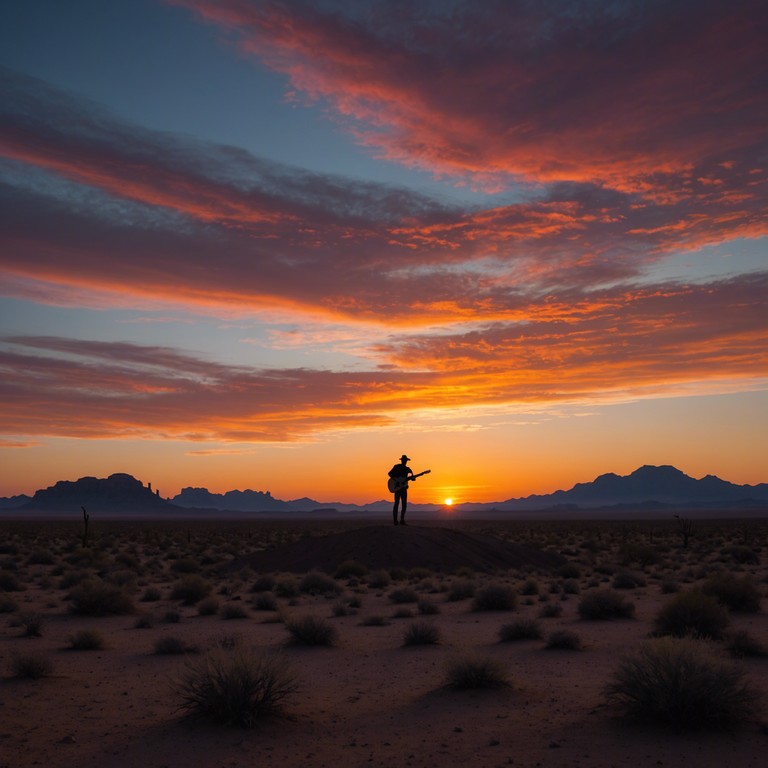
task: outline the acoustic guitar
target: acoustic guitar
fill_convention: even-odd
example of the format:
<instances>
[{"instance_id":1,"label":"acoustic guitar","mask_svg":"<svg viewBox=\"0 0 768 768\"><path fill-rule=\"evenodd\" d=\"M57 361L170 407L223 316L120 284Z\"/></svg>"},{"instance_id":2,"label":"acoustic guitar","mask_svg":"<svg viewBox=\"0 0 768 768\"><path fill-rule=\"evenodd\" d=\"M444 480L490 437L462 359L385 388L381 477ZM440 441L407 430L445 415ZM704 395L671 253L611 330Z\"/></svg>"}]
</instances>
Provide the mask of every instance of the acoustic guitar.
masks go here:
<instances>
[{"instance_id":1,"label":"acoustic guitar","mask_svg":"<svg viewBox=\"0 0 768 768\"><path fill-rule=\"evenodd\" d=\"M432 470L426 470L422 472L408 477L390 477L388 480L388 490L393 493L408 487L407 486L409 480L413 480L425 474L429 474Z\"/></svg>"}]
</instances>

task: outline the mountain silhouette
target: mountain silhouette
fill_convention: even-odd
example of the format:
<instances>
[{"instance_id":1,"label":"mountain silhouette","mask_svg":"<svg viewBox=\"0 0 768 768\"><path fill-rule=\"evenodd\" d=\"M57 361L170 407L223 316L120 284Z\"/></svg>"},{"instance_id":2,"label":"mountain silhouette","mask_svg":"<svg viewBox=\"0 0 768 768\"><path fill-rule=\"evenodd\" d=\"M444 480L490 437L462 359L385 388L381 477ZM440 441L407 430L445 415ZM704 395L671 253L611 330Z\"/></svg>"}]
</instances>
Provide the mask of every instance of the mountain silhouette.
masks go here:
<instances>
[{"instance_id":1,"label":"mountain silhouette","mask_svg":"<svg viewBox=\"0 0 768 768\"><path fill-rule=\"evenodd\" d=\"M186 514L203 515L224 512L237 515L252 513L277 514L314 513L319 514L381 512L391 509L391 501L383 500L363 505L321 502L305 497L288 501L274 498L269 491L234 490L221 494L212 493L205 488L186 487L173 499L163 499L157 491L128 474L118 473L105 478L83 477L76 481L60 481L48 488L37 491L31 499L23 495L0 499L0 511L78 513L83 505L90 511L124 514ZM456 505L451 513L509 513L557 509L567 514L568 510L611 508L630 509L645 506L728 508L764 505L768 503L768 484L738 485L711 475L698 479L692 478L673 466L652 466L646 465L625 476L609 473L600 475L591 482L578 483L568 490L491 503L468 503ZM413 503L408 506L411 513L431 514L443 511L442 505Z\"/></svg>"}]
</instances>

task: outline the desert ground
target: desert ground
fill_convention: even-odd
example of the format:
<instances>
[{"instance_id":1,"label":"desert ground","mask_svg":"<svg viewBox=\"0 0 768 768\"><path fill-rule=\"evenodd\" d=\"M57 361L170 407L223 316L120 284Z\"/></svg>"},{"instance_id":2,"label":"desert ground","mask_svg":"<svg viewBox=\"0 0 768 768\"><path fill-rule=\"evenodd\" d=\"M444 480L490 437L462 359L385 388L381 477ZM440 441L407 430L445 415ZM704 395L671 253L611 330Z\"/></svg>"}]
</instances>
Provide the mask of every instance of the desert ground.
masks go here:
<instances>
[{"instance_id":1,"label":"desert ground","mask_svg":"<svg viewBox=\"0 0 768 768\"><path fill-rule=\"evenodd\" d=\"M533 766L761 766L767 749L768 619L762 607L768 582L768 520L693 522L686 547L680 522L490 521L417 522L405 527L384 526L385 520L125 522L93 520L85 540L82 520L56 522L0 520L0 768L35 766L125 767L236 766ZM629 717L625 699L608 693L626 659L659 642L685 645L711 669L725 673L692 712L699 728L661 719ZM277 713L259 711L248 727L227 724L183 706L192 673L205 674L206 664L249 654L264 655L289 682ZM668 625L690 608L673 602L695 594L707 625L688 615L680 640Z\"/></svg>"}]
</instances>

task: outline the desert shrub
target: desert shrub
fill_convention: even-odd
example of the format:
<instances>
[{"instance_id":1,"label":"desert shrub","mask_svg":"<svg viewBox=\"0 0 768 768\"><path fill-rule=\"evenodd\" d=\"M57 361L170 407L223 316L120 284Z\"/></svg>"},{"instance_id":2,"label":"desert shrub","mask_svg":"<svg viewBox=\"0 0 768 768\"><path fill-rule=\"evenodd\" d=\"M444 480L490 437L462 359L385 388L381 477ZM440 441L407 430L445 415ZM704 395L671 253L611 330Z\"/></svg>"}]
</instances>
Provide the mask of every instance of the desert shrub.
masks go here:
<instances>
[{"instance_id":1,"label":"desert shrub","mask_svg":"<svg viewBox=\"0 0 768 768\"><path fill-rule=\"evenodd\" d=\"M646 586L646 580L643 574L624 570L617 573L612 580L612 587L615 589L634 589L634 588Z\"/></svg>"},{"instance_id":2,"label":"desert shrub","mask_svg":"<svg viewBox=\"0 0 768 768\"><path fill-rule=\"evenodd\" d=\"M583 595L579 603L578 611L581 618L587 620L598 620L622 618L632 618L635 613L635 604L624 596L613 590L605 589L590 591Z\"/></svg>"},{"instance_id":3,"label":"desert shrub","mask_svg":"<svg viewBox=\"0 0 768 768\"><path fill-rule=\"evenodd\" d=\"M154 653L160 655L168 655L181 654L187 652L187 647L184 641L180 637L168 635L156 639L153 646Z\"/></svg>"},{"instance_id":4,"label":"desert shrub","mask_svg":"<svg viewBox=\"0 0 768 768\"><path fill-rule=\"evenodd\" d=\"M330 593L337 594L342 591L338 583L332 578L323 572L317 571L310 571L303 576L300 582L300 591L312 594L326 594Z\"/></svg>"},{"instance_id":5,"label":"desert shrub","mask_svg":"<svg viewBox=\"0 0 768 768\"><path fill-rule=\"evenodd\" d=\"M53 663L49 657L39 652L31 651L30 652L16 653L12 656L11 663L11 671L17 677L31 679L39 679L50 675L53 671L54 667Z\"/></svg>"},{"instance_id":6,"label":"desert shrub","mask_svg":"<svg viewBox=\"0 0 768 768\"><path fill-rule=\"evenodd\" d=\"M745 683L743 671L712 656L702 642L689 639L662 638L648 641L638 650L622 659L607 689L608 696L621 707L626 717L653 721L679 729L717 729L730 728L740 724L749 717L758 695Z\"/></svg>"},{"instance_id":7,"label":"desert shrub","mask_svg":"<svg viewBox=\"0 0 768 768\"><path fill-rule=\"evenodd\" d=\"M158 602L161 598L161 593L159 589L155 587L147 587L140 598L140 602Z\"/></svg>"},{"instance_id":8,"label":"desert shrub","mask_svg":"<svg viewBox=\"0 0 768 768\"><path fill-rule=\"evenodd\" d=\"M33 565L50 565L56 561L50 551L44 549L36 548L31 553L27 561L28 564Z\"/></svg>"},{"instance_id":9,"label":"desert shrub","mask_svg":"<svg viewBox=\"0 0 768 768\"><path fill-rule=\"evenodd\" d=\"M575 595L580 594L581 589L579 582L575 579L565 579L562 584L562 590L564 594Z\"/></svg>"},{"instance_id":10,"label":"desert shrub","mask_svg":"<svg viewBox=\"0 0 768 768\"><path fill-rule=\"evenodd\" d=\"M344 562L339 566L334 574L335 578L348 578L352 577L357 578L362 578L368 574L368 570L366 566L354 560L349 560Z\"/></svg>"},{"instance_id":11,"label":"desert shrub","mask_svg":"<svg viewBox=\"0 0 768 768\"><path fill-rule=\"evenodd\" d=\"M456 602L471 598L475 595L476 586L474 581L467 579L458 579L451 582L446 598L449 602Z\"/></svg>"},{"instance_id":12,"label":"desert shrub","mask_svg":"<svg viewBox=\"0 0 768 768\"><path fill-rule=\"evenodd\" d=\"M125 568L135 571L139 571L139 559L134 555L128 552L119 552L115 557L115 562L121 565Z\"/></svg>"},{"instance_id":13,"label":"desert shrub","mask_svg":"<svg viewBox=\"0 0 768 768\"><path fill-rule=\"evenodd\" d=\"M22 612L18 617L18 625L24 629L24 636L29 637L41 637L43 633L43 626L44 622L42 614L32 611Z\"/></svg>"},{"instance_id":14,"label":"desert shrub","mask_svg":"<svg viewBox=\"0 0 768 768\"><path fill-rule=\"evenodd\" d=\"M660 555L658 549L650 545L636 542L625 543L621 548L621 555L622 559L625 564L638 563L641 568L649 564L658 562Z\"/></svg>"},{"instance_id":15,"label":"desert shrub","mask_svg":"<svg viewBox=\"0 0 768 768\"><path fill-rule=\"evenodd\" d=\"M389 574L392 580L397 581L405 581L408 577L408 571L404 568L397 566L389 569Z\"/></svg>"},{"instance_id":16,"label":"desert shrub","mask_svg":"<svg viewBox=\"0 0 768 768\"><path fill-rule=\"evenodd\" d=\"M389 620L385 617L380 615L371 615L364 618L360 623L361 626L385 626L389 624Z\"/></svg>"},{"instance_id":17,"label":"desert shrub","mask_svg":"<svg viewBox=\"0 0 768 768\"><path fill-rule=\"evenodd\" d=\"M80 583L91 578L91 574L87 571L81 570L69 570L61 576L58 587L63 590L67 590Z\"/></svg>"},{"instance_id":18,"label":"desert shrub","mask_svg":"<svg viewBox=\"0 0 768 768\"><path fill-rule=\"evenodd\" d=\"M136 585L136 575L134 572L125 570L118 570L109 574L106 580L112 584L129 589L134 589Z\"/></svg>"},{"instance_id":19,"label":"desert shrub","mask_svg":"<svg viewBox=\"0 0 768 768\"><path fill-rule=\"evenodd\" d=\"M86 629L78 631L69 637L68 641L72 650L99 650L103 649L105 644L104 639L100 632L94 629Z\"/></svg>"},{"instance_id":20,"label":"desert shrub","mask_svg":"<svg viewBox=\"0 0 768 768\"><path fill-rule=\"evenodd\" d=\"M449 660L446 665L446 682L449 687L460 690L491 688L497 688L507 684L508 676L504 665L499 661L491 657L471 654L463 654Z\"/></svg>"},{"instance_id":21,"label":"desert shrub","mask_svg":"<svg viewBox=\"0 0 768 768\"><path fill-rule=\"evenodd\" d=\"M664 594L674 594L680 590L680 586L678 582L670 579L666 579L661 582L661 592Z\"/></svg>"},{"instance_id":22,"label":"desert shrub","mask_svg":"<svg viewBox=\"0 0 768 768\"><path fill-rule=\"evenodd\" d=\"M577 651L582 649L582 641L578 634L570 630L558 630L549 634L545 648L556 650L572 650Z\"/></svg>"},{"instance_id":23,"label":"desert shrub","mask_svg":"<svg viewBox=\"0 0 768 768\"><path fill-rule=\"evenodd\" d=\"M429 569L425 567L417 566L412 568L408 571L408 575L409 579L415 581L427 579L433 576L433 572Z\"/></svg>"},{"instance_id":24,"label":"desert shrub","mask_svg":"<svg viewBox=\"0 0 768 768\"><path fill-rule=\"evenodd\" d=\"M563 609L561 604L557 603L546 603L541 608L538 614L540 618L556 618L562 615Z\"/></svg>"},{"instance_id":25,"label":"desert shrub","mask_svg":"<svg viewBox=\"0 0 768 768\"><path fill-rule=\"evenodd\" d=\"M525 618L512 623L503 625L499 630L498 634L500 642L507 642L531 639L540 639L542 636L542 631L540 625L535 619Z\"/></svg>"},{"instance_id":26,"label":"desert shrub","mask_svg":"<svg viewBox=\"0 0 768 768\"><path fill-rule=\"evenodd\" d=\"M660 609L655 620L655 633L659 635L671 635L679 638L688 635L720 639L729 624L728 610L718 602L716 598L705 594L699 589L692 589L677 594Z\"/></svg>"},{"instance_id":27,"label":"desert shrub","mask_svg":"<svg viewBox=\"0 0 768 768\"><path fill-rule=\"evenodd\" d=\"M437 604L430 600L423 599L418 601L417 606L418 612L423 615L435 615L440 613L440 609Z\"/></svg>"},{"instance_id":28,"label":"desert shrub","mask_svg":"<svg viewBox=\"0 0 768 768\"><path fill-rule=\"evenodd\" d=\"M200 572L200 564L195 560L191 558L180 558L172 563L170 570L176 574L195 574Z\"/></svg>"},{"instance_id":29,"label":"desert shrub","mask_svg":"<svg viewBox=\"0 0 768 768\"><path fill-rule=\"evenodd\" d=\"M389 572L383 569L379 569L369 574L367 581L369 587L373 589L385 589L390 585L392 580Z\"/></svg>"},{"instance_id":30,"label":"desert shrub","mask_svg":"<svg viewBox=\"0 0 768 768\"><path fill-rule=\"evenodd\" d=\"M768 655L768 651L762 642L752 636L746 630L740 630L732 633L727 637L726 648L730 654L738 658L751 657L763 657Z\"/></svg>"},{"instance_id":31,"label":"desert shrub","mask_svg":"<svg viewBox=\"0 0 768 768\"><path fill-rule=\"evenodd\" d=\"M521 594L525 596L539 595L540 587L539 583L536 579L530 578L525 581L520 590Z\"/></svg>"},{"instance_id":32,"label":"desert shrub","mask_svg":"<svg viewBox=\"0 0 768 768\"><path fill-rule=\"evenodd\" d=\"M135 608L132 598L124 589L115 585L93 580L85 580L71 590L69 597L71 601L71 609L73 613L80 615L96 616L129 614L134 612Z\"/></svg>"},{"instance_id":33,"label":"desert shrub","mask_svg":"<svg viewBox=\"0 0 768 768\"><path fill-rule=\"evenodd\" d=\"M274 588L274 592L276 596L283 598L293 598L299 595L299 586L297 580L292 577L276 582Z\"/></svg>"},{"instance_id":34,"label":"desert shrub","mask_svg":"<svg viewBox=\"0 0 768 768\"><path fill-rule=\"evenodd\" d=\"M754 613L760 611L761 596L760 591L750 576L737 577L728 573L721 573L711 576L702 587L702 591L706 594L713 596L732 611Z\"/></svg>"},{"instance_id":35,"label":"desert shrub","mask_svg":"<svg viewBox=\"0 0 768 768\"><path fill-rule=\"evenodd\" d=\"M0 595L0 613L15 613L18 609L18 603L12 598L6 595Z\"/></svg>"},{"instance_id":36,"label":"desert shrub","mask_svg":"<svg viewBox=\"0 0 768 768\"><path fill-rule=\"evenodd\" d=\"M171 594L171 599L181 601L186 605L194 605L209 595L212 589L212 585L201 576L197 574L187 574L174 584Z\"/></svg>"},{"instance_id":37,"label":"desert shrub","mask_svg":"<svg viewBox=\"0 0 768 768\"><path fill-rule=\"evenodd\" d=\"M557 573L560 578L567 579L578 579L581 575L581 571L577 564L571 562L567 562L558 569Z\"/></svg>"},{"instance_id":38,"label":"desert shrub","mask_svg":"<svg viewBox=\"0 0 768 768\"><path fill-rule=\"evenodd\" d=\"M257 577L250 591L259 593L264 592L273 592L275 585L275 578L271 574L268 574Z\"/></svg>"},{"instance_id":39,"label":"desert shrub","mask_svg":"<svg viewBox=\"0 0 768 768\"><path fill-rule=\"evenodd\" d=\"M276 611L278 608L277 598L270 592L265 592L258 594L254 601L254 608L259 611Z\"/></svg>"},{"instance_id":40,"label":"desert shrub","mask_svg":"<svg viewBox=\"0 0 768 768\"><path fill-rule=\"evenodd\" d=\"M335 644L338 634L336 628L326 620L310 615L288 620L285 625L294 643L315 646L331 646Z\"/></svg>"},{"instance_id":41,"label":"desert shrub","mask_svg":"<svg viewBox=\"0 0 768 768\"><path fill-rule=\"evenodd\" d=\"M222 618L226 620L243 619L248 617L248 613L244 606L237 602L228 602L222 609L221 614Z\"/></svg>"},{"instance_id":42,"label":"desert shrub","mask_svg":"<svg viewBox=\"0 0 768 768\"><path fill-rule=\"evenodd\" d=\"M426 621L414 621L408 625L403 635L403 646L426 645L431 645L440 643L440 633L438 627L433 623Z\"/></svg>"},{"instance_id":43,"label":"desert shrub","mask_svg":"<svg viewBox=\"0 0 768 768\"><path fill-rule=\"evenodd\" d=\"M724 549L723 554L728 557L734 562L741 564L759 564L759 555L752 548L741 545L734 545Z\"/></svg>"},{"instance_id":44,"label":"desert shrub","mask_svg":"<svg viewBox=\"0 0 768 768\"><path fill-rule=\"evenodd\" d=\"M7 570L0 570L0 591L9 592L13 592L22 591L22 587L15 575Z\"/></svg>"},{"instance_id":45,"label":"desert shrub","mask_svg":"<svg viewBox=\"0 0 768 768\"><path fill-rule=\"evenodd\" d=\"M390 601L397 604L410 603L416 603L418 599L418 596L415 590L409 587L402 587L391 591L388 596Z\"/></svg>"},{"instance_id":46,"label":"desert shrub","mask_svg":"<svg viewBox=\"0 0 768 768\"><path fill-rule=\"evenodd\" d=\"M218 612L220 604L218 598L211 596L200 601L197 605L197 611L199 616L209 616L214 615Z\"/></svg>"},{"instance_id":47,"label":"desert shrub","mask_svg":"<svg viewBox=\"0 0 768 768\"><path fill-rule=\"evenodd\" d=\"M167 623L179 623L181 619L181 615L178 610L174 609L168 609L163 615L163 621Z\"/></svg>"},{"instance_id":48,"label":"desert shrub","mask_svg":"<svg viewBox=\"0 0 768 768\"><path fill-rule=\"evenodd\" d=\"M334 602L332 608L332 612L335 617L339 617L348 615L353 612L346 600L340 598Z\"/></svg>"},{"instance_id":49,"label":"desert shrub","mask_svg":"<svg viewBox=\"0 0 768 768\"><path fill-rule=\"evenodd\" d=\"M412 609L408 607L404 606L399 606L392 615L392 618L397 619L409 619L414 617L414 613Z\"/></svg>"},{"instance_id":50,"label":"desert shrub","mask_svg":"<svg viewBox=\"0 0 768 768\"><path fill-rule=\"evenodd\" d=\"M473 611L484 611L513 610L516 604L516 596L513 590L509 586L492 584L487 586L476 592L472 605Z\"/></svg>"},{"instance_id":51,"label":"desert shrub","mask_svg":"<svg viewBox=\"0 0 768 768\"><path fill-rule=\"evenodd\" d=\"M280 655L262 653L238 645L233 650L215 649L199 659L189 663L182 677L173 687L181 701L180 708L215 722L238 727L251 728L262 718L280 713L284 700L297 690L296 676L286 660Z\"/></svg>"}]
</instances>

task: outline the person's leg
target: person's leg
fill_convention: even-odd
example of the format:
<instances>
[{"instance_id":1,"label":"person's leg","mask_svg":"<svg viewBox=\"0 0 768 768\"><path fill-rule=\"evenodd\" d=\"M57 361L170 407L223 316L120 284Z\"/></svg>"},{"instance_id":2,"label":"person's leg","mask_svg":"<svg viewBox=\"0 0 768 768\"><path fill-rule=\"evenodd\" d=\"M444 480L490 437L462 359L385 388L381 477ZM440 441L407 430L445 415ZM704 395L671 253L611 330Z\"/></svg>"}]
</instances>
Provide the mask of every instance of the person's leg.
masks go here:
<instances>
[{"instance_id":1,"label":"person's leg","mask_svg":"<svg viewBox=\"0 0 768 768\"><path fill-rule=\"evenodd\" d=\"M402 493L400 501L401 501L400 516L400 524L405 526L405 516L407 504L407 490L404 490Z\"/></svg>"},{"instance_id":2,"label":"person's leg","mask_svg":"<svg viewBox=\"0 0 768 768\"><path fill-rule=\"evenodd\" d=\"M393 517L393 522L396 526L398 523L398 507L401 500L401 491L396 491L394 496Z\"/></svg>"}]
</instances>

